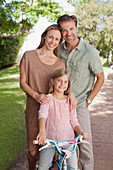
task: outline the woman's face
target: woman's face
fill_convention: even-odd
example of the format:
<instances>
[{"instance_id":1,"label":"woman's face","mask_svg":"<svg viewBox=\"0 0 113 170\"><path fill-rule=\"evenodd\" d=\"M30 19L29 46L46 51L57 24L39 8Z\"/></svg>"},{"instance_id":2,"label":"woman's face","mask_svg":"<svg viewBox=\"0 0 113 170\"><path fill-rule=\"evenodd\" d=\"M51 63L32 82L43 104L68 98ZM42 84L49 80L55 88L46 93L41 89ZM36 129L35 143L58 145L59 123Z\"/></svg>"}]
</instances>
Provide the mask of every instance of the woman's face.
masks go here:
<instances>
[{"instance_id":1,"label":"woman's face","mask_svg":"<svg viewBox=\"0 0 113 170\"><path fill-rule=\"evenodd\" d=\"M55 30L53 29L49 31L48 31L45 37L45 45L48 50L52 50L52 51L59 45L61 37L61 34L59 30Z\"/></svg>"}]
</instances>

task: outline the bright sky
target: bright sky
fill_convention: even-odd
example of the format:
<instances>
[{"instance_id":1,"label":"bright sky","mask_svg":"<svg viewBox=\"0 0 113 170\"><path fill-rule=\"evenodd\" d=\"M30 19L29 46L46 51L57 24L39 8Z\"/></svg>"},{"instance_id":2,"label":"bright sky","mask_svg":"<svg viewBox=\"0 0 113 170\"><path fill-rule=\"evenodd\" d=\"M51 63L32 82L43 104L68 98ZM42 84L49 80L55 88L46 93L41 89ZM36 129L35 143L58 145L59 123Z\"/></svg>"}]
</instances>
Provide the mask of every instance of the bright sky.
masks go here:
<instances>
[{"instance_id":1,"label":"bright sky","mask_svg":"<svg viewBox=\"0 0 113 170\"><path fill-rule=\"evenodd\" d=\"M64 10L70 11L69 12L69 13L73 12L75 8L68 3L67 2L66 0L53 0L51 1L57 2L61 5L60 6L64 8Z\"/></svg>"}]
</instances>

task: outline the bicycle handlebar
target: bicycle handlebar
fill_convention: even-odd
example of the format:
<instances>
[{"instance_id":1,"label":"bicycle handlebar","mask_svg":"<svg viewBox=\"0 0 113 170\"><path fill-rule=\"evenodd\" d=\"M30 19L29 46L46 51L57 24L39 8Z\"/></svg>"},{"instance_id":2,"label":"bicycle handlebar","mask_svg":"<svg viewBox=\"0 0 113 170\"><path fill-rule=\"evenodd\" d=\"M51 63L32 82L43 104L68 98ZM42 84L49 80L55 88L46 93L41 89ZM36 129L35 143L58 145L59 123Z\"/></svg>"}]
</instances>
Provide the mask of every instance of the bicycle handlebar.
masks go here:
<instances>
[{"instance_id":1,"label":"bicycle handlebar","mask_svg":"<svg viewBox=\"0 0 113 170\"><path fill-rule=\"evenodd\" d=\"M50 139L46 139L45 141L45 145L40 148L39 151L41 151L43 149L48 148L55 147L58 153L59 153L62 157L65 153L61 151L60 147L65 145L74 144L72 152L73 154L75 152L77 145L79 142L78 142L80 139L80 143L88 143L88 142L83 140L83 136L80 135L75 138L64 140L59 141L55 141ZM38 144L38 141L36 140L33 141L34 144Z\"/></svg>"}]
</instances>

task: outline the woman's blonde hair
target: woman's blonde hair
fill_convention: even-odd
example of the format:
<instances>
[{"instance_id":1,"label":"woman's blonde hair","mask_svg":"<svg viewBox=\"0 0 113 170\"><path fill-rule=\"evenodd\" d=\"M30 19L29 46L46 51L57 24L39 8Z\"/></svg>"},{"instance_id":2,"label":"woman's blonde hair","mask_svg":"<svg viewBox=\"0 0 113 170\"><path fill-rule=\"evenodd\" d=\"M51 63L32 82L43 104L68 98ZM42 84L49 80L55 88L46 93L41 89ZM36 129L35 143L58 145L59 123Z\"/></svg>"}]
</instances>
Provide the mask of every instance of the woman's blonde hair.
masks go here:
<instances>
[{"instance_id":1,"label":"woman's blonde hair","mask_svg":"<svg viewBox=\"0 0 113 170\"><path fill-rule=\"evenodd\" d=\"M45 38L47 34L50 30L56 30L60 31L61 35L61 37L58 47L57 46L54 50L54 53L57 57L58 50L63 40L62 35L61 29L60 26L59 28L57 24L53 24L48 27L46 29L42 34L41 37L41 41L38 47L36 48L38 49L42 48L44 46L45 42Z\"/></svg>"},{"instance_id":2,"label":"woman's blonde hair","mask_svg":"<svg viewBox=\"0 0 113 170\"><path fill-rule=\"evenodd\" d=\"M54 87L51 81L51 79L55 80L57 78L61 77L65 75L68 75L68 87L64 93L65 95L69 94L71 86L69 73L68 72L66 69L60 69L58 70L57 70L53 73L49 82L49 93L55 92L54 91Z\"/></svg>"}]
</instances>

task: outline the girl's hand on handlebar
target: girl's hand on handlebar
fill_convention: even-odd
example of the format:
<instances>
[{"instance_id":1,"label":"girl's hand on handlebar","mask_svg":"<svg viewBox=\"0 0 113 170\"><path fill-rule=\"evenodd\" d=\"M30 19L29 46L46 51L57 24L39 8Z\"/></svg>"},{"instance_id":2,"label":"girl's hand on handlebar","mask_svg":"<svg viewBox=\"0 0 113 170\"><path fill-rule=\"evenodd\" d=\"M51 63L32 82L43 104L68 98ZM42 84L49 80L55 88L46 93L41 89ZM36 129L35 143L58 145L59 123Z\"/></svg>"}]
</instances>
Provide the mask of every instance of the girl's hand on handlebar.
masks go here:
<instances>
[{"instance_id":1,"label":"girl's hand on handlebar","mask_svg":"<svg viewBox=\"0 0 113 170\"><path fill-rule=\"evenodd\" d=\"M43 104L48 104L49 103L49 99L47 95L43 94L40 94L36 95L35 99L38 103Z\"/></svg>"},{"instance_id":2,"label":"girl's hand on handlebar","mask_svg":"<svg viewBox=\"0 0 113 170\"><path fill-rule=\"evenodd\" d=\"M83 134L83 140L87 139L89 137L88 133L83 132L82 136Z\"/></svg>"},{"instance_id":3,"label":"girl's hand on handlebar","mask_svg":"<svg viewBox=\"0 0 113 170\"><path fill-rule=\"evenodd\" d=\"M44 145L46 137L45 131L41 131L41 133L40 131L36 138L36 140L37 140L39 145Z\"/></svg>"}]
</instances>

